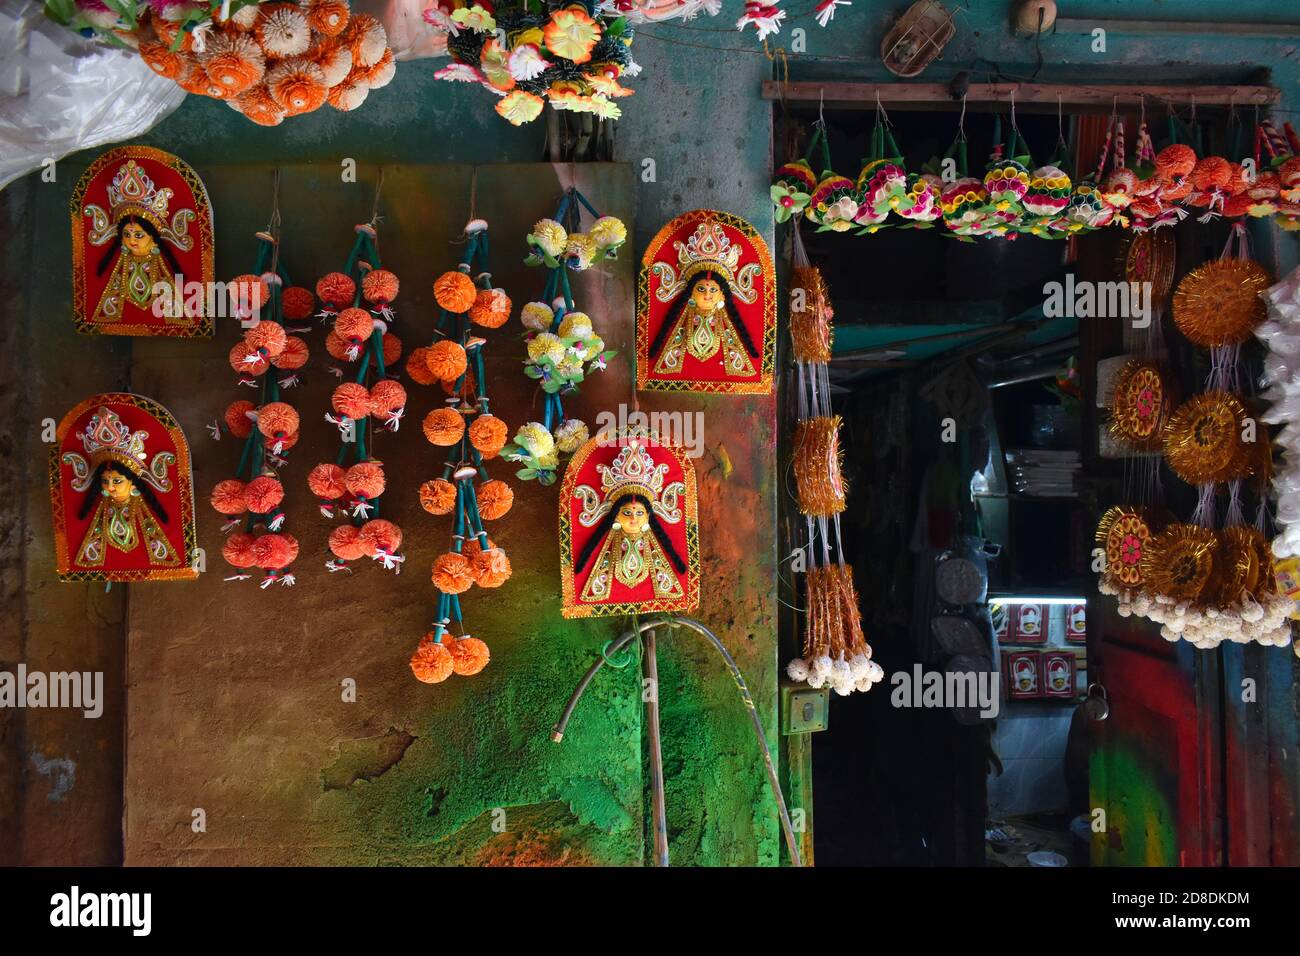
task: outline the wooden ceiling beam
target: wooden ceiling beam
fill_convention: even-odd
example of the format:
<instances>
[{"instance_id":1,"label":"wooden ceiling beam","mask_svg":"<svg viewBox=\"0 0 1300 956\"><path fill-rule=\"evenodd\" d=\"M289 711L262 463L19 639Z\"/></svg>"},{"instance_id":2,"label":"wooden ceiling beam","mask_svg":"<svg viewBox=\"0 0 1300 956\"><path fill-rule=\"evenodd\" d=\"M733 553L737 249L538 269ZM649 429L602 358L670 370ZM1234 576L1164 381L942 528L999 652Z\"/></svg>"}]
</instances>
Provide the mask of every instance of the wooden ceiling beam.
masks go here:
<instances>
[{"instance_id":1,"label":"wooden ceiling beam","mask_svg":"<svg viewBox=\"0 0 1300 956\"><path fill-rule=\"evenodd\" d=\"M1126 84L1086 85L1031 83L985 83L971 82L966 99L968 108L1004 108L1010 104L1013 92L1017 108L1039 106L1056 110L1058 102L1068 112L1109 112L1114 104L1124 107L1139 107L1144 101L1150 106L1163 102L1179 105L1216 106L1269 106L1279 101L1279 88L1263 85L1216 85L1202 84L1156 85ZM886 106L918 109L960 106L960 97L954 98L950 85L939 83L881 83L826 81L802 81L785 84L778 81L764 81L761 94L767 101L784 99L786 103L813 105L823 103L827 108L850 109L874 108L877 98Z\"/></svg>"}]
</instances>

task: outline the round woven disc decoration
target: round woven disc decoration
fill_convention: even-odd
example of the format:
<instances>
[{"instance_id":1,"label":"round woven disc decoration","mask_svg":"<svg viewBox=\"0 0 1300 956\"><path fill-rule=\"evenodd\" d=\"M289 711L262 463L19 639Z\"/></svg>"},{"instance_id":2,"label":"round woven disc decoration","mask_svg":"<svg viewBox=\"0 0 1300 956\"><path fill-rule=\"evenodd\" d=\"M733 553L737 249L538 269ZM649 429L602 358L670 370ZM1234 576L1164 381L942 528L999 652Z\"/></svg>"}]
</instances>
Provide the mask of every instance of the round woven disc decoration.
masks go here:
<instances>
[{"instance_id":1,"label":"round woven disc decoration","mask_svg":"<svg viewBox=\"0 0 1300 956\"><path fill-rule=\"evenodd\" d=\"M1259 584L1260 566L1258 549L1252 533L1259 534L1255 529L1239 526L1234 526L1217 531L1217 546L1214 558L1214 574L1205 594L1221 607L1232 606L1240 603L1244 592L1254 595Z\"/></svg>"},{"instance_id":2,"label":"round woven disc decoration","mask_svg":"<svg viewBox=\"0 0 1300 956\"><path fill-rule=\"evenodd\" d=\"M1096 531L1096 543L1104 549L1106 562L1105 567L1105 578L1117 586L1130 589L1138 588L1143 584L1142 561L1154 532L1143 509L1121 506L1110 508L1103 516Z\"/></svg>"},{"instance_id":3,"label":"round woven disc decoration","mask_svg":"<svg viewBox=\"0 0 1300 956\"><path fill-rule=\"evenodd\" d=\"M1173 316L1178 329L1192 342L1201 347L1214 348L1243 342L1250 338L1253 331L1266 317L1266 306L1260 295L1273 283L1269 273L1257 263L1242 259L1220 259L1203 264L1184 277L1173 296Z\"/></svg>"},{"instance_id":4,"label":"round woven disc decoration","mask_svg":"<svg viewBox=\"0 0 1300 956\"><path fill-rule=\"evenodd\" d=\"M1217 544L1216 536L1211 530L1194 525L1174 524L1152 538L1141 559L1141 571L1144 584L1150 592L1168 597L1179 602L1196 600L1206 588L1214 569L1214 554Z\"/></svg>"},{"instance_id":5,"label":"round woven disc decoration","mask_svg":"<svg viewBox=\"0 0 1300 956\"><path fill-rule=\"evenodd\" d=\"M1258 454L1253 444L1243 441L1247 415L1241 401L1234 395L1220 391L1212 391L1195 396L1177 408L1170 417L1165 429L1164 454L1170 466L1180 479L1191 485L1221 483L1248 476L1253 471Z\"/></svg>"},{"instance_id":6,"label":"round woven disc decoration","mask_svg":"<svg viewBox=\"0 0 1300 956\"><path fill-rule=\"evenodd\" d=\"M1162 369L1151 361L1135 360L1126 364L1115 378L1110 418L1110 431L1113 438L1136 449L1150 451L1159 449L1162 445L1164 429L1173 407L1172 398Z\"/></svg>"},{"instance_id":7,"label":"round woven disc decoration","mask_svg":"<svg viewBox=\"0 0 1300 956\"><path fill-rule=\"evenodd\" d=\"M1162 306L1167 302L1172 291L1176 257L1176 245L1172 229L1159 229L1133 233L1126 247L1123 260L1123 273L1127 282L1151 282L1151 306L1156 307Z\"/></svg>"}]
</instances>

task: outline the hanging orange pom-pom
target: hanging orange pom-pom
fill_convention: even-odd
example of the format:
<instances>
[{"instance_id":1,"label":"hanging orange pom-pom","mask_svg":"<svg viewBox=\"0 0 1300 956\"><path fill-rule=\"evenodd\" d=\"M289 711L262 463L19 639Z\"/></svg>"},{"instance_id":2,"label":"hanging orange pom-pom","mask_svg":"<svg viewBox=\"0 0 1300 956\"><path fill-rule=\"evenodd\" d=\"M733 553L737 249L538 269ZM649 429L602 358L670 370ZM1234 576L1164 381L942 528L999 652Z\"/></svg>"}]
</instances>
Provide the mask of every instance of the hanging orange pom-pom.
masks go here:
<instances>
[{"instance_id":1,"label":"hanging orange pom-pom","mask_svg":"<svg viewBox=\"0 0 1300 956\"><path fill-rule=\"evenodd\" d=\"M268 357L249 345L245 341L241 340L232 347L229 354L229 361L233 370L242 375L258 376L266 372L269 367Z\"/></svg>"},{"instance_id":2,"label":"hanging orange pom-pom","mask_svg":"<svg viewBox=\"0 0 1300 956\"><path fill-rule=\"evenodd\" d=\"M430 372L442 382L454 381L464 374L468 366L466 351L460 344L449 340L442 340L430 346L426 355L426 362Z\"/></svg>"},{"instance_id":3,"label":"hanging orange pom-pom","mask_svg":"<svg viewBox=\"0 0 1300 956\"><path fill-rule=\"evenodd\" d=\"M439 381L430 369L427 362L427 357L430 350L426 347L417 347L409 355L405 364L405 368L408 375L415 383L422 385L431 385Z\"/></svg>"},{"instance_id":4,"label":"hanging orange pom-pom","mask_svg":"<svg viewBox=\"0 0 1300 956\"><path fill-rule=\"evenodd\" d=\"M382 519L375 519L366 522L360 529L360 537L370 548L372 552L382 552L394 555L400 547L402 540L402 533L400 529L395 523Z\"/></svg>"},{"instance_id":5,"label":"hanging orange pom-pom","mask_svg":"<svg viewBox=\"0 0 1300 956\"><path fill-rule=\"evenodd\" d=\"M306 9L307 22L315 32L328 37L335 37L342 33L347 26L350 18L348 5L342 0L309 0Z\"/></svg>"},{"instance_id":6,"label":"hanging orange pom-pom","mask_svg":"<svg viewBox=\"0 0 1300 956\"><path fill-rule=\"evenodd\" d=\"M174 45L181 51L188 52L192 50L193 44L193 38L191 33L182 29L179 23L159 16L151 18L150 22L159 40L170 49ZM176 44L178 34L181 38L180 43Z\"/></svg>"},{"instance_id":7,"label":"hanging orange pom-pom","mask_svg":"<svg viewBox=\"0 0 1300 956\"><path fill-rule=\"evenodd\" d=\"M223 545L222 552L223 559L234 568L245 569L255 566L257 559L254 546L257 538L252 534L245 532L236 532L228 537Z\"/></svg>"},{"instance_id":8,"label":"hanging orange pom-pom","mask_svg":"<svg viewBox=\"0 0 1300 956\"><path fill-rule=\"evenodd\" d=\"M431 444L442 447L449 447L457 443L465 433L465 423L463 417L456 411L446 408L439 408L427 413L422 425L424 435Z\"/></svg>"},{"instance_id":9,"label":"hanging orange pom-pom","mask_svg":"<svg viewBox=\"0 0 1300 956\"><path fill-rule=\"evenodd\" d=\"M341 338L352 344L363 343L369 340L374 328L374 319L370 312L364 309L352 307L342 310L337 317L334 324L334 332Z\"/></svg>"},{"instance_id":10,"label":"hanging orange pom-pom","mask_svg":"<svg viewBox=\"0 0 1300 956\"><path fill-rule=\"evenodd\" d=\"M439 556L434 563L432 573L432 582L441 592L449 594L460 594L469 589L474 583L473 571L469 560L462 553L448 552Z\"/></svg>"},{"instance_id":11,"label":"hanging orange pom-pom","mask_svg":"<svg viewBox=\"0 0 1300 956\"><path fill-rule=\"evenodd\" d=\"M271 363L276 367L283 370L294 370L304 367L309 359L309 349L305 340L297 336L286 336L284 348L278 356Z\"/></svg>"},{"instance_id":12,"label":"hanging orange pom-pom","mask_svg":"<svg viewBox=\"0 0 1300 956\"><path fill-rule=\"evenodd\" d=\"M172 51L167 43L159 42L146 42L139 44L138 52L146 64L157 74L167 79L176 80L182 77L188 68L188 63L186 59L181 53Z\"/></svg>"},{"instance_id":13,"label":"hanging orange pom-pom","mask_svg":"<svg viewBox=\"0 0 1300 956\"><path fill-rule=\"evenodd\" d=\"M233 437L240 438L247 438L252 432L254 425L248 414L256 411L252 401L240 400L230 404L225 411L224 420Z\"/></svg>"},{"instance_id":14,"label":"hanging orange pom-pom","mask_svg":"<svg viewBox=\"0 0 1300 956\"><path fill-rule=\"evenodd\" d=\"M360 528L350 524L344 524L334 528L329 535L328 544L331 551L337 558L344 561L357 560L368 555L371 549L368 543L361 538Z\"/></svg>"},{"instance_id":15,"label":"hanging orange pom-pom","mask_svg":"<svg viewBox=\"0 0 1300 956\"><path fill-rule=\"evenodd\" d=\"M458 314L467 312L475 303L478 291L473 282L465 273L458 271L446 271L434 282L434 294L437 304L449 312Z\"/></svg>"},{"instance_id":16,"label":"hanging orange pom-pom","mask_svg":"<svg viewBox=\"0 0 1300 956\"><path fill-rule=\"evenodd\" d=\"M399 337L392 333L387 332L383 334L381 341L384 363L386 368L395 365L400 358L402 351L402 343Z\"/></svg>"},{"instance_id":17,"label":"hanging orange pom-pom","mask_svg":"<svg viewBox=\"0 0 1300 956\"><path fill-rule=\"evenodd\" d=\"M365 418L369 415L370 397L368 389L359 383L351 382L344 382L336 387L332 395L332 406L337 415L356 420Z\"/></svg>"},{"instance_id":18,"label":"hanging orange pom-pom","mask_svg":"<svg viewBox=\"0 0 1300 956\"><path fill-rule=\"evenodd\" d=\"M1193 168L1189 176L1190 181L1195 189L1202 191L1209 191L1216 188L1223 188L1228 182L1232 174L1231 165L1227 160L1220 157L1212 156L1200 159Z\"/></svg>"},{"instance_id":19,"label":"hanging orange pom-pom","mask_svg":"<svg viewBox=\"0 0 1300 956\"><path fill-rule=\"evenodd\" d=\"M377 462L360 462L348 468L345 474L345 486L349 492L355 496L372 500L381 496L385 488L385 477L382 465Z\"/></svg>"},{"instance_id":20,"label":"hanging orange pom-pom","mask_svg":"<svg viewBox=\"0 0 1300 956\"><path fill-rule=\"evenodd\" d=\"M503 516L511 509L513 502L513 493L510 487L503 481L499 479L492 479L479 486L477 493L477 499L480 516L485 520L494 520Z\"/></svg>"},{"instance_id":21,"label":"hanging orange pom-pom","mask_svg":"<svg viewBox=\"0 0 1300 956\"><path fill-rule=\"evenodd\" d=\"M511 564L504 550L500 548L490 548L475 554L471 561L471 568L475 583L484 588L496 588L508 580L512 572Z\"/></svg>"},{"instance_id":22,"label":"hanging orange pom-pom","mask_svg":"<svg viewBox=\"0 0 1300 956\"><path fill-rule=\"evenodd\" d=\"M1254 201L1248 194L1243 192L1234 195L1230 195L1224 200L1221 211L1223 216L1230 219L1237 218L1247 215Z\"/></svg>"},{"instance_id":23,"label":"hanging orange pom-pom","mask_svg":"<svg viewBox=\"0 0 1300 956\"><path fill-rule=\"evenodd\" d=\"M373 304L379 304L390 303L397 297L399 289L399 281L397 276L390 271L383 269L374 269L363 278L362 289L364 299Z\"/></svg>"},{"instance_id":24,"label":"hanging orange pom-pom","mask_svg":"<svg viewBox=\"0 0 1300 956\"><path fill-rule=\"evenodd\" d=\"M270 533L257 536L252 548L256 559L256 566L266 570L279 570L291 564L298 556L299 546L296 538L286 533Z\"/></svg>"},{"instance_id":25,"label":"hanging orange pom-pom","mask_svg":"<svg viewBox=\"0 0 1300 956\"><path fill-rule=\"evenodd\" d=\"M197 60L188 59L185 73L174 82L187 92L216 99L226 99L226 91L211 80L202 66L198 64Z\"/></svg>"},{"instance_id":26,"label":"hanging orange pom-pom","mask_svg":"<svg viewBox=\"0 0 1300 956\"><path fill-rule=\"evenodd\" d=\"M1160 151L1155 158L1155 164L1158 178L1164 182L1171 182L1188 176L1194 168L1197 162L1196 152L1189 146L1182 144L1171 144Z\"/></svg>"},{"instance_id":27,"label":"hanging orange pom-pom","mask_svg":"<svg viewBox=\"0 0 1300 956\"><path fill-rule=\"evenodd\" d=\"M481 672L490 661L489 649L485 642L475 638L467 637L456 639L446 634L443 644L451 656L453 672L461 676L472 676Z\"/></svg>"},{"instance_id":28,"label":"hanging orange pom-pom","mask_svg":"<svg viewBox=\"0 0 1300 956\"><path fill-rule=\"evenodd\" d=\"M451 513L455 505L456 499L456 487L450 482L443 479L432 479L421 484L419 491L419 498L422 508L433 515L445 515Z\"/></svg>"},{"instance_id":29,"label":"hanging orange pom-pom","mask_svg":"<svg viewBox=\"0 0 1300 956\"><path fill-rule=\"evenodd\" d=\"M265 515L271 513L284 499L284 489L279 480L273 476L264 475L253 479L245 488L245 494L249 510L256 514Z\"/></svg>"},{"instance_id":30,"label":"hanging orange pom-pom","mask_svg":"<svg viewBox=\"0 0 1300 956\"><path fill-rule=\"evenodd\" d=\"M316 284L316 296L322 301L336 308L341 308L351 303L355 297L356 289L355 281L349 276L340 272L331 272L322 277Z\"/></svg>"},{"instance_id":31,"label":"hanging orange pom-pom","mask_svg":"<svg viewBox=\"0 0 1300 956\"><path fill-rule=\"evenodd\" d=\"M509 320L513 303L503 289L496 288L477 291L475 302L469 310L469 317L474 324L491 329L499 328Z\"/></svg>"},{"instance_id":32,"label":"hanging orange pom-pom","mask_svg":"<svg viewBox=\"0 0 1300 956\"><path fill-rule=\"evenodd\" d=\"M242 514L248 510L245 483L236 479L226 479L219 482L214 486L210 496L211 506L220 514L231 516Z\"/></svg>"},{"instance_id":33,"label":"hanging orange pom-pom","mask_svg":"<svg viewBox=\"0 0 1300 956\"><path fill-rule=\"evenodd\" d=\"M287 336L282 326L273 321L262 321L246 331L244 335L245 342L253 349L260 351L270 359L275 359L283 352Z\"/></svg>"},{"instance_id":34,"label":"hanging orange pom-pom","mask_svg":"<svg viewBox=\"0 0 1300 956\"><path fill-rule=\"evenodd\" d=\"M284 120L285 112L274 99L265 85L259 84L250 88L232 101L236 109L252 121L263 126L277 126Z\"/></svg>"},{"instance_id":35,"label":"hanging orange pom-pom","mask_svg":"<svg viewBox=\"0 0 1300 956\"><path fill-rule=\"evenodd\" d=\"M508 435L508 429L505 422L493 415L480 415L470 425L468 431L471 444L487 459L494 458L505 445Z\"/></svg>"},{"instance_id":36,"label":"hanging orange pom-pom","mask_svg":"<svg viewBox=\"0 0 1300 956\"><path fill-rule=\"evenodd\" d=\"M406 389L398 381L391 379L377 381L370 391L370 412L372 416L385 418L405 406L407 399Z\"/></svg>"},{"instance_id":37,"label":"hanging orange pom-pom","mask_svg":"<svg viewBox=\"0 0 1300 956\"><path fill-rule=\"evenodd\" d=\"M419 644L410 661L410 667L416 678L425 683L434 684L444 681L453 673L454 666L452 656L443 645L435 641L434 635L430 632Z\"/></svg>"},{"instance_id":38,"label":"hanging orange pom-pom","mask_svg":"<svg viewBox=\"0 0 1300 956\"><path fill-rule=\"evenodd\" d=\"M266 68L265 59L261 50L253 39L243 34L212 31L199 59L210 80L225 91L228 96L237 96L261 80Z\"/></svg>"},{"instance_id":39,"label":"hanging orange pom-pom","mask_svg":"<svg viewBox=\"0 0 1300 956\"><path fill-rule=\"evenodd\" d=\"M341 36L342 41L348 45L352 52L354 65L362 67L372 66L382 58L387 48L386 33L382 25L375 17L365 14L353 14Z\"/></svg>"},{"instance_id":40,"label":"hanging orange pom-pom","mask_svg":"<svg viewBox=\"0 0 1300 956\"><path fill-rule=\"evenodd\" d=\"M296 410L286 402L273 402L260 407L258 419L258 427L264 436L278 440L298 432L300 423L299 416Z\"/></svg>"},{"instance_id":41,"label":"hanging orange pom-pom","mask_svg":"<svg viewBox=\"0 0 1300 956\"><path fill-rule=\"evenodd\" d=\"M242 274L230 280L227 287L234 290L239 307L246 313L251 315L269 304L271 299L270 288L266 281L260 276L251 274Z\"/></svg>"},{"instance_id":42,"label":"hanging orange pom-pom","mask_svg":"<svg viewBox=\"0 0 1300 956\"><path fill-rule=\"evenodd\" d=\"M342 361L348 361L348 352L351 347L348 342L331 330L327 333L325 342L327 352L332 358Z\"/></svg>"},{"instance_id":43,"label":"hanging orange pom-pom","mask_svg":"<svg viewBox=\"0 0 1300 956\"><path fill-rule=\"evenodd\" d=\"M299 321L309 318L315 310L315 298L311 290L304 287L292 286L283 289L281 295L281 305L283 314L286 319L293 321Z\"/></svg>"},{"instance_id":44,"label":"hanging orange pom-pom","mask_svg":"<svg viewBox=\"0 0 1300 956\"><path fill-rule=\"evenodd\" d=\"M470 561L472 566L475 556L485 549L492 549L496 547L495 543L484 534L485 544L481 544L479 536L475 535L468 536L463 544L462 552Z\"/></svg>"},{"instance_id":45,"label":"hanging orange pom-pom","mask_svg":"<svg viewBox=\"0 0 1300 956\"><path fill-rule=\"evenodd\" d=\"M308 475L308 487L319 498L327 500L334 500L342 497L346 493L345 472L341 466L333 463L322 463L314 467Z\"/></svg>"}]
</instances>

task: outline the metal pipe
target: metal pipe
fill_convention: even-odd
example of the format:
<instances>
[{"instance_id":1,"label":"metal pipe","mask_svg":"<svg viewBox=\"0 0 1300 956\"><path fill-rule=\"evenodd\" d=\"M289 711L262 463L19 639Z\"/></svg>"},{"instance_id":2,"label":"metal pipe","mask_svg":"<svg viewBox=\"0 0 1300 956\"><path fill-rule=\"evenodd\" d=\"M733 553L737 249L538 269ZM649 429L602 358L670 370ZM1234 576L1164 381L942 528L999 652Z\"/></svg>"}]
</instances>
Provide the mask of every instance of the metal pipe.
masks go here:
<instances>
[{"instance_id":1,"label":"metal pipe","mask_svg":"<svg viewBox=\"0 0 1300 956\"><path fill-rule=\"evenodd\" d=\"M652 800L652 824L657 865L663 867L669 866L669 854L666 819L666 808L658 701L659 695L656 648L656 632L652 627L643 635L643 673L646 683L643 687L642 694L645 704L651 774Z\"/></svg>"}]
</instances>

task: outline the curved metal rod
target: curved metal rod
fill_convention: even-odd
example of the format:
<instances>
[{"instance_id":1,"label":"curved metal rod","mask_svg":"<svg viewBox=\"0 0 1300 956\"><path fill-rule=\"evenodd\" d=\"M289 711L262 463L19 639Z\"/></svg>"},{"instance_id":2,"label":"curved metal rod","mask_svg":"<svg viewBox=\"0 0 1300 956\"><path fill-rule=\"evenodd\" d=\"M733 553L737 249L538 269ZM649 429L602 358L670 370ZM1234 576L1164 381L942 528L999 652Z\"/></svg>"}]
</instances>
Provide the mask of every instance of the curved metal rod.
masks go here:
<instances>
[{"instance_id":1,"label":"curved metal rod","mask_svg":"<svg viewBox=\"0 0 1300 956\"><path fill-rule=\"evenodd\" d=\"M718 637L701 623L689 618L656 618L643 623L623 634L610 645L607 653L617 653L642 633L653 628L686 628L694 631L703 637L719 652L732 676L750 716L752 727L763 758L769 787L777 805L784 837L793 865L801 868L803 864L775 766L756 707L742 674L734 659ZM583 692L606 661L603 654L588 670L577 686L552 734L552 740L558 742L562 740L565 728Z\"/></svg>"}]
</instances>

